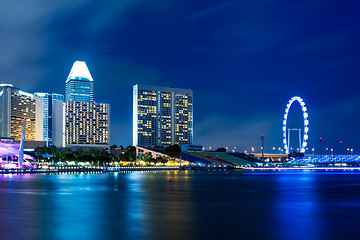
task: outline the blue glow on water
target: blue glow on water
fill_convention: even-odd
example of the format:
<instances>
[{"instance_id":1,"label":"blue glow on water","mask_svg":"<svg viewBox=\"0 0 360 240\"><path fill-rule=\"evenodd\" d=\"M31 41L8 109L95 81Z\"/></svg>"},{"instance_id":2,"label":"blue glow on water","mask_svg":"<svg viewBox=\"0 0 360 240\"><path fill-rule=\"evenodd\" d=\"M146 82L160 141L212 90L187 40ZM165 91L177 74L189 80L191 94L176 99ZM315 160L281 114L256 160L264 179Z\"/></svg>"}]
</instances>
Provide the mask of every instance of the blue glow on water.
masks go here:
<instances>
[{"instance_id":1,"label":"blue glow on water","mask_svg":"<svg viewBox=\"0 0 360 240\"><path fill-rule=\"evenodd\" d=\"M0 225L0 239L120 239L154 239L240 239L278 239L351 239L359 233L357 226L360 215L360 178L358 172L330 172L300 171L260 172L244 173L240 171L187 171L185 172L136 172L112 174L92 174L28 175L0 176L0 213L2 221Z\"/></svg>"}]
</instances>

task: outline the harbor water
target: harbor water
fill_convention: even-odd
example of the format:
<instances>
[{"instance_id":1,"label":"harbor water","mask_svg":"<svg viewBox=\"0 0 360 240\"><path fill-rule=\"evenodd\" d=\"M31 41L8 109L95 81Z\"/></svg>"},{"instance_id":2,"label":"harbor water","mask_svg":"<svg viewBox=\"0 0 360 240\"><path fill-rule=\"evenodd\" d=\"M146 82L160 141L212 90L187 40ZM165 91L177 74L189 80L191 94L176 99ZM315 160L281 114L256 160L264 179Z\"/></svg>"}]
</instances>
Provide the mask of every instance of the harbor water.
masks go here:
<instances>
[{"instance_id":1,"label":"harbor water","mask_svg":"<svg viewBox=\"0 0 360 240\"><path fill-rule=\"evenodd\" d=\"M282 171L250 172L249 171L163 171L107 173L55 174L0 174L0 212L1 216L0 239L154 239L158 240L167 239L359 239L360 205L360 172Z\"/></svg>"}]
</instances>

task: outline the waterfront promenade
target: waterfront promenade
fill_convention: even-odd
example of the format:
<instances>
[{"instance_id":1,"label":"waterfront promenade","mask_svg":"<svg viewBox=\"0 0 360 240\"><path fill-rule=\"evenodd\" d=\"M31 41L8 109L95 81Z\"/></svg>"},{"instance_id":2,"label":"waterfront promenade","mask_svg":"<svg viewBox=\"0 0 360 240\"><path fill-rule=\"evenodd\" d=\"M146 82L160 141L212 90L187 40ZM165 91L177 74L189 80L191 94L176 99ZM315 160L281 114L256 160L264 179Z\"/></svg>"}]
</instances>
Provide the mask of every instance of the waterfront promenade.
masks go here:
<instances>
[{"instance_id":1,"label":"waterfront promenade","mask_svg":"<svg viewBox=\"0 0 360 240\"><path fill-rule=\"evenodd\" d=\"M149 171L170 170L179 170L178 166L171 167L173 166L132 166L110 167L104 167L97 166L91 167L68 166L63 167L51 167L46 169L42 168L36 169L1 169L0 174L28 174L47 173L51 174L60 173L98 173L113 172L136 171Z\"/></svg>"},{"instance_id":2,"label":"waterfront promenade","mask_svg":"<svg viewBox=\"0 0 360 240\"><path fill-rule=\"evenodd\" d=\"M28 169L0 169L0 174L46 174L69 173L98 173L121 172L150 171L168 171L191 170L234 170L241 170L245 172L249 172L254 171L258 172L267 171L265 172L274 171L339 171L351 171L360 172L360 167L245 167L236 167L221 165L210 165L206 166L120 166L116 167L100 166L85 167L75 166L52 166L48 168Z\"/></svg>"}]
</instances>

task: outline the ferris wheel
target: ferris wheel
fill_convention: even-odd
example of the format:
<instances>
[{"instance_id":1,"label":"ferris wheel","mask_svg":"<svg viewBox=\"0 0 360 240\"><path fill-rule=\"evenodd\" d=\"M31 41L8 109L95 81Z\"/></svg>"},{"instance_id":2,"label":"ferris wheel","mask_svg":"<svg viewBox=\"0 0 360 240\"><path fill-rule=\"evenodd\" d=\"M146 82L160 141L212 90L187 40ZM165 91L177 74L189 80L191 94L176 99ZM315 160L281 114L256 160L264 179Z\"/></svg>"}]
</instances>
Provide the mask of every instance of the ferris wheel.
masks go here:
<instances>
[{"instance_id":1,"label":"ferris wheel","mask_svg":"<svg viewBox=\"0 0 360 240\"><path fill-rule=\"evenodd\" d=\"M309 123L307 109L303 100L303 99L297 96L295 96L291 98L286 106L285 111L283 123L283 142L286 155L290 153L289 148L290 150L290 135L291 131L298 131L299 137L299 149L300 153L304 153L307 146L308 135L309 127L308 128ZM295 101L296 101L300 104L304 121L304 129L302 139L301 136L301 128L296 129L292 128L287 128L287 123L288 115L290 108Z\"/></svg>"}]
</instances>

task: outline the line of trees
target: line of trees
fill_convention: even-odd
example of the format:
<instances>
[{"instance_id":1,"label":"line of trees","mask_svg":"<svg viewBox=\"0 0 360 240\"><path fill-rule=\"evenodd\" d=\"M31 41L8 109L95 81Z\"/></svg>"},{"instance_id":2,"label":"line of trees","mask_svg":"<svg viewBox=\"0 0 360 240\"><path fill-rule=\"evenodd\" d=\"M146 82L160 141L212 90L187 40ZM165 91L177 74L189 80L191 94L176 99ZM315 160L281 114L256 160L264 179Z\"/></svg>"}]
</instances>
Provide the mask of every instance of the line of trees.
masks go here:
<instances>
[{"instance_id":1,"label":"line of trees","mask_svg":"<svg viewBox=\"0 0 360 240\"><path fill-rule=\"evenodd\" d=\"M126 150L125 154L117 156L114 155L105 150L97 150L93 149L86 151L80 148L76 150L68 149L70 148L63 149L59 149L54 146L48 147L37 147L35 150L35 157L39 160L44 159L42 160L59 161L65 161L88 162L95 162L106 163L114 161L136 161L136 152L135 148L130 148ZM52 157L48 158L45 156L49 155Z\"/></svg>"},{"instance_id":2,"label":"line of trees","mask_svg":"<svg viewBox=\"0 0 360 240\"><path fill-rule=\"evenodd\" d=\"M68 148L64 149L60 149L54 146L49 147L45 146L46 147L37 147L34 152L35 158L39 160L52 161L64 161L87 162L99 162L101 165L107 163L116 161L133 162L137 160L136 152L136 148L132 146L128 146L125 150L122 146L118 147L126 151L122 154L116 156L104 150L97 150L93 149L86 151L80 148L76 150L73 150ZM181 148L177 145L172 145L165 149L165 154L172 158L178 156L181 152ZM148 154L144 154L138 159L147 162L162 163L166 163L167 159L163 157L152 158L152 156ZM112 146L113 149L117 148L117 145Z\"/></svg>"},{"instance_id":3,"label":"line of trees","mask_svg":"<svg viewBox=\"0 0 360 240\"><path fill-rule=\"evenodd\" d=\"M86 151L80 148L76 150L73 150L68 148L60 149L54 146L48 147L37 147L34 152L35 158L39 160L52 161L64 161L87 162L97 162L101 165L115 161L134 162L137 160L136 152L136 148L132 146L128 146L125 150L121 145L119 148L126 151L124 153L117 156L114 155L105 150L97 150L93 149ZM164 149L164 154L168 155L171 158L175 158L181 154L181 149L179 145L172 145ZM165 163L168 161L165 157L161 157L153 158L150 153L141 155L139 160L146 162L161 163ZM114 144L111 149L115 149L118 147Z\"/></svg>"}]
</instances>

